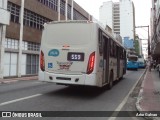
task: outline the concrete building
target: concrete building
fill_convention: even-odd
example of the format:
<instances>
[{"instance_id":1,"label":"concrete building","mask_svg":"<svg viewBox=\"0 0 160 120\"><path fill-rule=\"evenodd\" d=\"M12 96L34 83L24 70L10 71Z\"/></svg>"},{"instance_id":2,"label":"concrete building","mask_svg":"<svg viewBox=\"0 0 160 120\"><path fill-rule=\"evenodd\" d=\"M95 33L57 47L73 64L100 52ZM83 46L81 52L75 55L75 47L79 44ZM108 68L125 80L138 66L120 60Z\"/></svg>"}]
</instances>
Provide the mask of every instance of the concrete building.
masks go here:
<instances>
[{"instance_id":1,"label":"concrete building","mask_svg":"<svg viewBox=\"0 0 160 120\"><path fill-rule=\"evenodd\" d=\"M120 34L120 7L119 2L115 2L114 4L114 8L113 8L114 10L113 15L114 16L113 19L114 17L113 21L114 19L113 23L114 29L113 27L114 33L121 35Z\"/></svg>"},{"instance_id":2,"label":"concrete building","mask_svg":"<svg viewBox=\"0 0 160 120\"><path fill-rule=\"evenodd\" d=\"M150 19L151 23L150 25L151 27L150 26L151 33L151 54L153 59L156 60L157 60L157 61L160 65L160 0L152 0L151 16L151 21Z\"/></svg>"},{"instance_id":3,"label":"concrete building","mask_svg":"<svg viewBox=\"0 0 160 120\"><path fill-rule=\"evenodd\" d=\"M120 35L123 37L121 38L125 37L129 37L129 38L134 40L135 38L135 10L133 2L130 0L120 0Z\"/></svg>"},{"instance_id":4,"label":"concrete building","mask_svg":"<svg viewBox=\"0 0 160 120\"><path fill-rule=\"evenodd\" d=\"M114 12L113 6L114 8L114 3L111 1L107 1L109 2L103 2L103 4L104 5L100 6L99 11L99 20L103 25L104 26L108 25L113 31L114 26L113 28L114 23L113 22L114 18L113 15L114 17L113 12L114 14L113 10Z\"/></svg>"},{"instance_id":5,"label":"concrete building","mask_svg":"<svg viewBox=\"0 0 160 120\"><path fill-rule=\"evenodd\" d=\"M128 37L131 39L135 39L135 11L133 2L130 0L120 0L120 2L111 2L113 1L104 2L102 6L99 9L99 19L105 27L107 25L112 28L114 33L119 34L123 37L121 38Z\"/></svg>"},{"instance_id":6,"label":"concrete building","mask_svg":"<svg viewBox=\"0 0 160 120\"><path fill-rule=\"evenodd\" d=\"M120 14L119 9L120 11L119 6L119 2L112 3L114 2L111 1L107 1L109 2L104 2L103 4L99 9L99 18L100 22L104 25L102 26L108 26L112 29L114 33L119 34L120 34Z\"/></svg>"},{"instance_id":7,"label":"concrete building","mask_svg":"<svg viewBox=\"0 0 160 120\"><path fill-rule=\"evenodd\" d=\"M0 3L0 16L1 14L0 21L0 78L4 77L3 76L4 66L3 66L5 61L4 61L3 57L4 59L4 50L5 50L4 46L5 42L6 30L6 25L9 25L10 19L10 12L7 11L7 0L1 0Z\"/></svg>"},{"instance_id":8,"label":"concrete building","mask_svg":"<svg viewBox=\"0 0 160 120\"><path fill-rule=\"evenodd\" d=\"M60 5L58 1L59 0L25 0L23 4L23 0L7 0L1 0L0 5L5 3L3 11L0 7L0 14L4 13L6 17L3 19L8 19L8 14L10 11L11 15L9 21L5 20L1 20L2 17L0 17L0 25L1 30L0 35L2 39L1 40L0 68L0 78L6 77L17 76L19 77L29 75L35 75L38 73L39 65L39 53L40 47L41 37L43 26L44 23L50 21L64 20L67 19L69 20L73 18L75 20L90 20L93 18L87 12L76 3L71 0L60 0ZM7 26L5 32L5 25L3 28L1 24L8 24L9 22L10 21L10 25ZM2 23L6 21L8 23ZM8 11L5 10L8 9Z\"/></svg>"}]
</instances>

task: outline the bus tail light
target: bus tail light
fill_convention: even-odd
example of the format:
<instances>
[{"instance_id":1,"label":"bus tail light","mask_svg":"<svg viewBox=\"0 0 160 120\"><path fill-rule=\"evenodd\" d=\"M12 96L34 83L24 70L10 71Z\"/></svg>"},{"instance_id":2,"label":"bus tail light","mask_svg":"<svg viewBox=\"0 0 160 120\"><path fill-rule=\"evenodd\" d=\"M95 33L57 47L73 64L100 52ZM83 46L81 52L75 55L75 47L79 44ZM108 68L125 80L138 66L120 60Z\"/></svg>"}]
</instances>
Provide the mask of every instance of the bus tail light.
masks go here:
<instances>
[{"instance_id":1,"label":"bus tail light","mask_svg":"<svg viewBox=\"0 0 160 120\"><path fill-rule=\"evenodd\" d=\"M94 69L95 59L95 52L91 53L89 58L87 70L87 74L88 74L92 73Z\"/></svg>"},{"instance_id":2,"label":"bus tail light","mask_svg":"<svg viewBox=\"0 0 160 120\"><path fill-rule=\"evenodd\" d=\"M40 67L43 72L45 69L45 64L44 55L43 51L41 51L40 58Z\"/></svg>"}]
</instances>

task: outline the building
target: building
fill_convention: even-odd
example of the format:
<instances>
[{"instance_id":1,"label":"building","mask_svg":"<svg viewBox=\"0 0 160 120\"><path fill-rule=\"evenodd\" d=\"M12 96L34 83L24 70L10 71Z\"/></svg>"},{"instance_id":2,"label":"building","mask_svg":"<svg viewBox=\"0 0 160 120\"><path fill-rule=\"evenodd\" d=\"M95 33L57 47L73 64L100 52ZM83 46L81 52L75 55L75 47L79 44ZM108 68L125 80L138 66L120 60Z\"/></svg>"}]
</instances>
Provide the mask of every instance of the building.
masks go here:
<instances>
[{"instance_id":1,"label":"building","mask_svg":"<svg viewBox=\"0 0 160 120\"><path fill-rule=\"evenodd\" d=\"M119 34L123 37L121 38L128 37L131 39L135 39L135 11L133 2L130 0L120 0L120 2L111 2L113 1L104 2L102 6L99 9L99 19L105 27L107 25L112 28L114 33Z\"/></svg>"},{"instance_id":2,"label":"building","mask_svg":"<svg viewBox=\"0 0 160 120\"><path fill-rule=\"evenodd\" d=\"M104 26L108 25L106 26L109 26L113 31L114 26L113 28L114 23L113 22L114 18L113 15L114 17L113 12L114 14L113 10L114 12L113 6L114 8L114 3L111 1L107 1L109 2L103 2L103 4L104 5L100 6L99 11L99 20L103 25Z\"/></svg>"},{"instance_id":3,"label":"building","mask_svg":"<svg viewBox=\"0 0 160 120\"><path fill-rule=\"evenodd\" d=\"M0 22L0 78L4 77L3 76L3 69L4 65L3 67L4 62L4 58L3 60L4 54L4 48L5 50L4 46L5 42L6 29L6 25L9 25L10 19L9 21L10 17L10 12L7 11L7 0L1 0L0 3L0 15L1 13Z\"/></svg>"},{"instance_id":4,"label":"building","mask_svg":"<svg viewBox=\"0 0 160 120\"><path fill-rule=\"evenodd\" d=\"M120 36L120 7L119 2L115 2L114 4L114 8L112 9L114 9L113 16L114 20L113 18L113 29L115 34L119 34Z\"/></svg>"},{"instance_id":5,"label":"building","mask_svg":"<svg viewBox=\"0 0 160 120\"><path fill-rule=\"evenodd\" d=\"M3 0L3 2L5 2L6 9L11 13L10 20L10 25L6 26L6 31L3 31L3 37L0 41L4 43L2 44L1 45L1 59L0 64L1 62L0 71L0 78L13 76L17 76L19 77L29 75L35 75L38 73L39 65L39 53L40 47L41 37L43 26L45 22L61 20L65 20L67 18L68 20L72 19L77 20L91 20L92 18L88 13L75 2L72 2L72 0L60 0L60 5L58 1L59 0L25 0L24 3L22 2L24 0L7 0ZM60 9L60 18L58 12ZM23 5L24 4L24 8L23 10ZM0 11L1 13L1 8Z\"/></svg>"},{"instance_id":6,"label":"building","mask_svg":"<svg viewBox=\"0 0 160 120\"><path fill-rule=\"evenodd\" d=\"M123 44L125 48L130 49L136 49L134 47L134 43L133 39L131 39L128 37L124 37L124 43Z\"/></svg>"},{"instance_id":7,"label":"building","mask_svg":"<svg viewBox=\"0 0 160 120\"><path fill-rule=\"evenodd\" d=\"M151 54L153 59L157 61L157 63L159 63L160 65L160 0L152 0L151 16L150 22L151 21L150 25L151 27L150 26L151 34Z\"/></svg>"},{"instance_id":8,"label":"building","mask_svg":"<svg viewBox=\"0 0 160 120\"><path fill-rule=\"evenodd\" d=\"M135 10L133 2L130 0L120 0L120 34L122 37L122 38L127 36L131 39L135 40Z\"/></svg>"},{"instance_id":9,"label":"building","mask_svg":"<svg viewBox=\"0 0 160 120\"><path fill-rule=\"evenodd\" d=\"M109 2L104 2L103 4L99 9L99 18L100 22L104 25L102 26L108 26L112 29L114 33L119 34L120 34L120 16L119 7L119 3L117 2L113 3L112 1L107 1Z\"/></svg>"},{"instance_id":10,"label":"building","mask_svg":"<svg viewBox=\"0 0 160 120\"><path fill-rule=\"evenodd\" d=\"M129 55L133 55L132 54L136 55L135 48L135 44L134 40L129 38L130 37L124 37L123 42L123 46L126 48L127 52L127 56Z\"/></svg>"}]
</instances>

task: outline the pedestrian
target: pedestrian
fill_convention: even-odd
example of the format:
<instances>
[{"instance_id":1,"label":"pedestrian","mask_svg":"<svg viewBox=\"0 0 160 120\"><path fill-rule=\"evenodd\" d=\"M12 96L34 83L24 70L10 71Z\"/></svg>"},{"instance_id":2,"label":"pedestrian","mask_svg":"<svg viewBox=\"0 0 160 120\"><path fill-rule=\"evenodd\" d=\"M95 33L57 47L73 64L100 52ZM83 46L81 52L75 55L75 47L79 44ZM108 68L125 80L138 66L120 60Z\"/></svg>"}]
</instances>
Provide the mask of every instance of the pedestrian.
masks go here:
<instances>
[{"instance_id":1,"label":"pedestrian","mask_svg":"<svg viewBox=\"0 0 160 120\"><path fill-rule=\"evenodd\" d=\"M156 62L154 60L153 65L154 70L156 67Z\"/></svg>"},{"instance_id":2,"label":"pedestrian","mask_svg":"<svg viewBox=\"0 0 160 120\"><path fill-rule=\"evenodd\" d=\"M151 72L152 64L150 60L148 60L148 64L149 72Z\"/></svg>"},{"instance_id":3,"label":"pedestrian","mask_svg":"<svg viewBox=\"0 0 160 120\"><path fill-rule=\"evenodd\" d=\"M156 67L158 71L159 75L160 78L160 65L159 63Z\"/></svg>"}]
</instances>

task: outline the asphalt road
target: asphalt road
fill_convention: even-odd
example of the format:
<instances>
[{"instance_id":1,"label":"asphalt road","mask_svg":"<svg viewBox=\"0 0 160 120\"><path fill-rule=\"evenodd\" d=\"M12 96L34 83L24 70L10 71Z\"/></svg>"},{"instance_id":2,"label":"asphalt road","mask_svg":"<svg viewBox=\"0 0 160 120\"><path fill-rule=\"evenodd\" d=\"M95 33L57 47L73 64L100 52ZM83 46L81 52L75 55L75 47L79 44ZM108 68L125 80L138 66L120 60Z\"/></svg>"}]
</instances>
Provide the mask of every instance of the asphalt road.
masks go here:
<instances>
[{"instance_id":1,"label":"asphalt road","mask_svg":"<svg viewBox=\"0 0 160 120\"><path fill-rule=\"evenodd\" d=\"M49 83L45 83L33 80L34 81L19 81L15 83L7 84L1 84L0 87L0 111L115 111L121 104L125 102L124 99L129 92L133 86L138 80L144 71L142 68L141 70L135 71L127 71L127 73L122 80L115 84L111 90L106 90L98 89L91 87L72 87L56 85ZM103 117L82 117L84 118L78 117L55 117L51 118L45 118L45 120L100 120L107 120L107 119L111 120L111 118ZM19 118L6 118L12 120L16 120ZM23 118L23 119L30 120L29 118ZM126 118L126 120L128 120L131 118ZM22 118L18 119L22 120ZM41 118L37 118L38 120ZM44 118L41 119L44 120Z\"/></svg>"}]
</instances>

